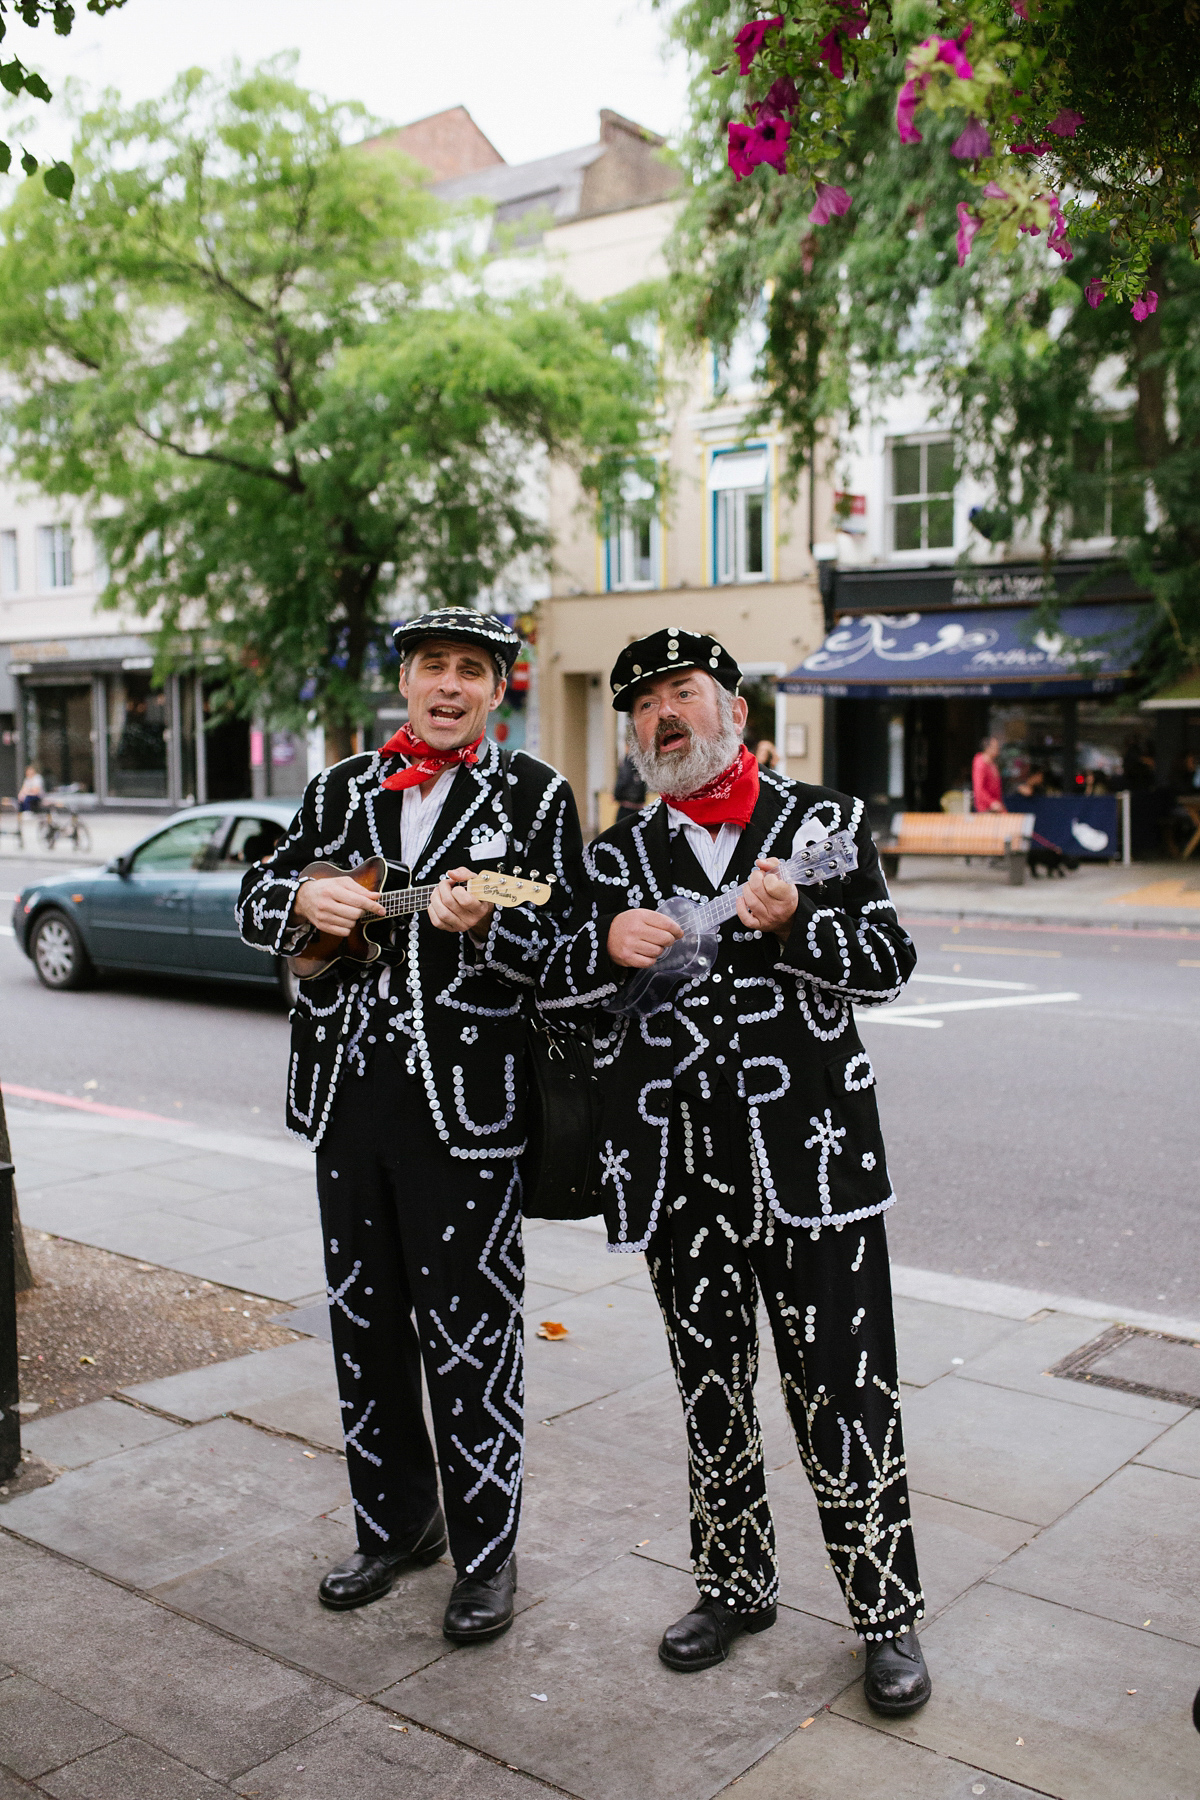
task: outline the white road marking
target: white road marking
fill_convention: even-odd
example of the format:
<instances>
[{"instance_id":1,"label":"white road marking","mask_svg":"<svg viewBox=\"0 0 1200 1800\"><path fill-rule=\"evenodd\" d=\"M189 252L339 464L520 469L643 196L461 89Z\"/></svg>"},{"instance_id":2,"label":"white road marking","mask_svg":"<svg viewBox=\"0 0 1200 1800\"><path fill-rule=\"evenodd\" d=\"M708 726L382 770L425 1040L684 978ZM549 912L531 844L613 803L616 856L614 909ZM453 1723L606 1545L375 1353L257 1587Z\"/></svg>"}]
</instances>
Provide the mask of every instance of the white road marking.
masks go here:
<instances>
[{"instance_id":1,"label":"white road marking","mask_svg":"<svg viewBox=\"0 0 1200 1800\"><path fill-rule=\"evenodd\" d=\"M14 937L15 935L14 929L10 926L0 925L0 935L10 937Z\"/></svg>"},{"instance_id":2,"label":"white road marking","mask_svg":"<svg viewBox=\"0 0 1200 1800\"><path fill-rule=\"evenodd\" d=\"M858 1021L871 1020L877 1022L910 1025L939 1025L943 1022L927 1015L1031 1005L1072 1002L1081 999L1080 993L1064 991L1057 993L1032 993L943 1002L934 1000L907 1007L892 1005L879 1009L863 1009L855 1015Z\"/></svg>"},{"instance_id":3,"label":"white road marking","mask_svg":"<svg viewBox=\"0 0 1200 1800\"><path fill-rule=\"evenodd\" d=\"M1035 984L1019 982L916 973L909 978L910 983L915 982L934 984L1020 991L1032 991Z\"/></svg>"}]
</instances>

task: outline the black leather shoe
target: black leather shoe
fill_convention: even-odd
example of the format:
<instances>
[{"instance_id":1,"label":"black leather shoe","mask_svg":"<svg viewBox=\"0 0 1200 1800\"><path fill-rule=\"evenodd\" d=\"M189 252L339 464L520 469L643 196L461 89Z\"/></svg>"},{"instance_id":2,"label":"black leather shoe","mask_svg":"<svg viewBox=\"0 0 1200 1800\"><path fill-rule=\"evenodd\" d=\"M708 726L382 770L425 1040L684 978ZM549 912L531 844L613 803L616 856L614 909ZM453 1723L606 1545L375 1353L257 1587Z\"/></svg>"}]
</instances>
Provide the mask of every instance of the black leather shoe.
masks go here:
<instances>
[{"instance_id":1,"label":"black leather shoe","mask_svg":"<svg viewBox=\"0 0 1200 1800\"><path fill-rule=\"evenodd\" d=\"M743 1633L757 1634L776 1623L776 1606L772 1605L753 1614L735 1614L713 1598L705 1596L695 1610L685 1615L666 1630L659 1647L659 1657L670 1668L685 1672L706 1669L726 1660L731 1643Z\"/></svg>"},{"instance_id":2,"label":"black leather shoe","mask_svg":"<svg viewBox=\"0 0 1200 1800\"><path fill-rule=\"evenodd\" d=\"M456 1580L444 1615L443 1630L445 1637L456 1643L465 1644L486 1641L503 1634L512 1624L517 1578L517 1562L514 1554L495 1575L484 1578L469 1576Z\"/></svg>"},{"instance_id":3,"label":"black leather shoe","mask_svg":"<svg viewBox=\"0 0 1200 1800\"><path fill-rule=\"evenodd\" d=\"M867 1645L864 1689L866 1700L875 1712L888 1716L901 1716L914 1712L929 1699L933 1687L915 1631L910 1630L902 1635Z\"/></svg>"},{"instance_id":4,"label":"black leather shoe","mask_svg":"<svg viewBox=\"0 0 1200 1800\"><path fill-rule=\"evenodd\" d=\"M425 1567L436 1561L447 1550L447 1534L443 1515L440 1506L410 1544L396 1551L378 1555L357 1551L345 1562L328 1571L318 1586L318 1596L322 1604L333 1610L346 1610L365 1605L386 1595L390 1590L397 1575L410 1568Z\"/></svg>"}]
</instances>

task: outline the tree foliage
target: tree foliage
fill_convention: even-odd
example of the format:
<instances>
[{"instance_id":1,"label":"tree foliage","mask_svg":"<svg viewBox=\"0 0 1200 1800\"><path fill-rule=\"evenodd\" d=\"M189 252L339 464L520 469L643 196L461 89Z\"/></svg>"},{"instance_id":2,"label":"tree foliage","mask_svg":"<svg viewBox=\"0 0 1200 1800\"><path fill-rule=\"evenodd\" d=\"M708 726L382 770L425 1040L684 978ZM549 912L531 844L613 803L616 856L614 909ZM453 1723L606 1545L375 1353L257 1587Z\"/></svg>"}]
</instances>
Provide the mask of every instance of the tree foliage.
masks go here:
<instances>
[{"instance_id":1,"label":"tree foliage","mask_svg":"<svg viewBox=\"0 0 1200 1800\"><path fill-rule=\"evenodd\" d=\"M44 19L52 23L55 35L68 36L74 24L75 10L68 0L0 0L0 41L7 36L6 14L13 13L29 28L36 29ZM44 102L51 101L52 92L42 77L25 65L17 55L5 60L0 54L0 84L7 93L15 97L23 92ZM74 183L74 172L68 163L57 161L44 170L44 184L50 193L61 200L69 197ZM87 0L87 10L101 16L124 5L127 0ZM20 163L25 174L30 177L39 170L38 159L23 148ZM0 174L8 172L12 162L12 146L0 139Z\"/></svg>"},{"instance_id":2,"label":"tree foliage","mask_svg":"<svg viewBox=\"0 0 1200 1800\"><path fill-rule=\"evenodd\" d=\"M1148 272L1163 246L1184 240L1200 256L1195 230L1196 190L1200 177L1200 0L1148 0L1134 12L1120 0L792 0L781 13L754 12L744 24L740 8L685 5L681 31L715 63L736 71L728 136L727 160L739 176L761 163L800 183L825 209L853 204L853 194L832 183L831 169L853 146L861 92L881 87L895 107L896 142L915 146L933 120L952 120L955 200L965 248L978 231L982 246L1011 252L1020 233L1046 233L1070 257L1069 229L1107 237L1110 250L1101 285L1114 298L1134 299L1149 293Z\"/></svg>"},{"instance_id":3,"label":"tree foliage","mask_svg":"<svg viewBox=\"0 0 1200 1800\"><path fill-rule=\"evenodd\" d=\"M1064 264L1029 236L1007 253L959 262L953 247L962 176L952 148L962 123L949 114L921 118L922 141L901 147L894 125L897 98L906 79L903 48L867 82L845 88L844 128L822 167L829 183L854 191L852 208L815 225L810 185L761 166L739 181L726 165L726 131L739 77L723 60L741 12L722 0L687 0L673 26L696 56L690 129L683 151L693 183L673 246L677 329L689 338L728 343L765 293L764 412L779 418L789 433L794 469L826 452L834 466L855 429L880 398L914 384L955 436L961 462L992 496L977 522L997 544L1033 533L1049 557L1072 535L1072 514L1103 475L1087 474L1115 432L1131 445L1116 487L1149 491L1143 526L1125 508L1125 536L1115 553L1154 589L1158 624L1142 668L1146 683L1158 684L1200 660L1200 272L1184 242L1158 246L1147 277L1159 296L1157 311L1137 323L1124 308L1089 304L1088 288L1105 276L1110 249L1106 231L1076 234L1074 259Z\"/></svg>"},{"instance_id":4,"label":"tree foliage","mask_svg":"<svg viewBox=\"0 0 1200 1800\"><path fill-rule=\"evenodd\" d=\"M25 187L0 221L0 355L16 386L4 416L17 471L47 492L88 496L112 565L111 599L134 604L159 625L165 651L216 640L227 650L240 708L256 700L282 722L315 708L339 743L363 713L362 682L389 649L386 626L400 587L432 606L502 596L511 571L549 552L530 465L538 458L569 458L598 499L616 491L622 466L638 461L655 378L628 305L596 309L547 293L490 301L443 214L403 159L347 148L347 133L364 128L361 108L331 105L294 85L285 59L223 86L194 70L162 102L96 111L82 119L75 150L76 192L66 209Z\"/></svg>"}]
</instances>

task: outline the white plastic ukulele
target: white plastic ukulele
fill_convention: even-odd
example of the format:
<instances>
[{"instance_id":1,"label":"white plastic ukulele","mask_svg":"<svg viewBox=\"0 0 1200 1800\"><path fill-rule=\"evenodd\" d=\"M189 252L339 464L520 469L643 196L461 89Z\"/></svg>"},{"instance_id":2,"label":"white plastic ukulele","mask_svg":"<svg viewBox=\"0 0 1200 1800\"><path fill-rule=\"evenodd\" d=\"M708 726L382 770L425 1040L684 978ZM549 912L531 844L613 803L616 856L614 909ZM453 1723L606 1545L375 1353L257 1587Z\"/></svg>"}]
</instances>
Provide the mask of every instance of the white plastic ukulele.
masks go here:
<instances>
[{"instance_id":1,"label":"white plastic ukulele","mask_svg":"<svg viewBox=\"0 0 1200 1800\"><path fill-rule=\"evenodd\" d=\"M612 1000L605 1002L605 1009L620 1014L646 1015L657 1010L681 981L706 976L716 960L720 925L736 916L738 904L746 884L700 904L681 896L668 897L653 908L680 925L684 934L670 945L650 967L636 971ZM800 886L811 886L840 877L858 867L857 848L851 832L842 831L814 842L779 864L778 875ZM825 829L814 825L809 831Z\"/></svg>"}]
</instances>

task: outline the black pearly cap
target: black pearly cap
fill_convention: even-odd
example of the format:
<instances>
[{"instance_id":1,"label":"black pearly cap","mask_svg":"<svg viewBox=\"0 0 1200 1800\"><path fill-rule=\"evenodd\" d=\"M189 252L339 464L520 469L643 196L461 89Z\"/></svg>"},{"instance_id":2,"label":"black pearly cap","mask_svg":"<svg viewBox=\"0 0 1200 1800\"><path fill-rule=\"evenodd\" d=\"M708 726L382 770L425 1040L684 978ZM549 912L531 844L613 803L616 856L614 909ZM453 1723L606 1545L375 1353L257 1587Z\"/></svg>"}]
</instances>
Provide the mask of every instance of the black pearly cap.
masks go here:
<instances>
[{"instance_id":1,"label":"black pearly cap","mask_svg":"<svg viewBox=\"0 0 1200 1800\"><path fill-rule=\"evenodd\" d=\"M736 692L742 677L741 669L729 652L711 636L672 627L655 632L628 645L618 656L610 677L614 709L623 712L631 711L635 690L646 680L690 668L698 668L712 675L715 680L731 692Z\"/></svg>"},{"instance_id":2,"label":"black pearly cap","mask_svg":"<svg viewBox=\"0 0 1200 1800\"><path fill-rule=\"evenodd\" d=\"M419 644L430 639L467 641L481 646L490 652L501 675L507 679L522 650L522 640L517 632L500 618L481 613L472 608L456 607L427 612L397 627L391 636L398 653L402 659Z\"/></svg>"}]
</instances>

